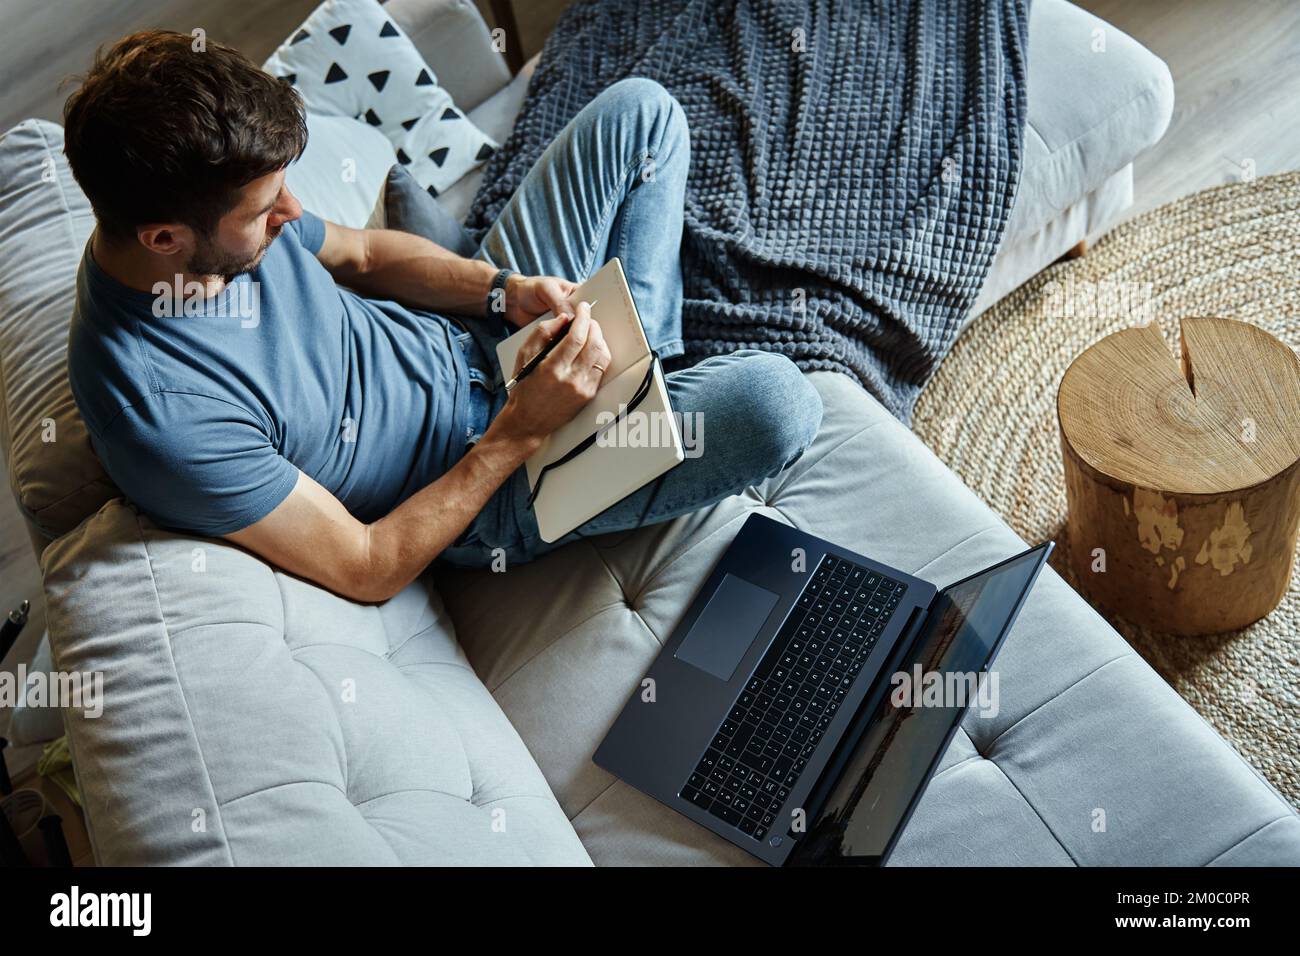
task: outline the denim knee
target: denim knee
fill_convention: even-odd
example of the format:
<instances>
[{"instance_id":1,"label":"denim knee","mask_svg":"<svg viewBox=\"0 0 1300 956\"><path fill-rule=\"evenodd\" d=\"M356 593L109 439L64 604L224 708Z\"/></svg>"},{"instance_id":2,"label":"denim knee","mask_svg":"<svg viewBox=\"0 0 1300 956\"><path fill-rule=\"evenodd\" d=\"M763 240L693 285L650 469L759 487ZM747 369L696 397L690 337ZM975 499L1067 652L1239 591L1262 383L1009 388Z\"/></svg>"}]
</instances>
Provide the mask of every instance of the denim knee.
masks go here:
<instances>
[{"instance_id":1,"label":"denim knee","mask_svg":"<svg viewBox=\"0 0 1300 956\"><path fill-rule=\"evenodd\" d=\"M640 140L656 158L673 153L678 150L689 151L689 136L685 114L677 99L655 80L643 77L628 77L614 83L599 94L593 102L621 117L626 117L637 123Z\"/></svg>"},{"instance_id":2,"label":"denim knee","mask_svg":"<svg viewBox=\"0 0 1300 956\"><path fill-rule=\"evenodd\" d=\"M814 440L822 422L823 406L819 393L793 361L780 354L755 350L742 350L732 354L745 357L738 366L745 378L746 413L739 433L753 456L767 464L767 475L782 470L801 456Z\"/></svg>"}]
</instances>

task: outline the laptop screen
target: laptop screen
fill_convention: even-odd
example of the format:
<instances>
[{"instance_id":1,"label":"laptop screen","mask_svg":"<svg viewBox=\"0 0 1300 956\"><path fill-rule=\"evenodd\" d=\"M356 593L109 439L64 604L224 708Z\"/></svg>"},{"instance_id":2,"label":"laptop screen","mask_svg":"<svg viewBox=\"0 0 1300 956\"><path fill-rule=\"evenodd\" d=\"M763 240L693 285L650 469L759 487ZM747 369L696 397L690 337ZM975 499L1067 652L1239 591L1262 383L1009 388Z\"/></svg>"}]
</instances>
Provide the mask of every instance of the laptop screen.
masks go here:
<instances>
[{"instance_id":1,"label":"laptop screen","mask_svg":"<svg viewBox=\"0 0 1300 956\"><path fill-rule=\"evenodd\" d=\"M992 660L1050 549L1049 542L954 584L939 593L920 634L880 678L822 778L831 788L815 819L807 819L807 830L790 862L797 865L876 864L883 862L967 709L995 717L998 706L997 672L981 673Z\"/></svg>"}]
</instances>

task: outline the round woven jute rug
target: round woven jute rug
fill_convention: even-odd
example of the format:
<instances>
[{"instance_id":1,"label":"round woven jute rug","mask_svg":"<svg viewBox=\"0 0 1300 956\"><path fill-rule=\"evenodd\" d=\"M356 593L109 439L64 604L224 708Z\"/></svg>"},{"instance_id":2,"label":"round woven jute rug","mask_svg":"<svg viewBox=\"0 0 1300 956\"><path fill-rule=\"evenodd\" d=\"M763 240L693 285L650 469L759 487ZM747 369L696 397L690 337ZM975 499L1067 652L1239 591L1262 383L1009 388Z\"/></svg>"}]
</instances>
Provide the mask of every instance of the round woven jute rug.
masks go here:
<instances>
[{"instance_id":1,"label":"round woven jute rug","mask_svg":"<svg viewBox=\"0 0 1300 956\"><path fill-rule=\"evenodd\" d=\"M1057 539L1052 566L1078 590L1067 560L1066 499L1055 402L1058 385L1069 363L1092 343L1121 328L1153 321L1160 325L1173 359L1178 353L1178 321L1186 316L1220 316L1258 324L1294 349L1300 349L1300 173L1286 173L1196 193L1119 226L1079 258L1056 263L977 319L958 341L918 400L913 423L917 435L1028 542ZM1193 638L1162 635L1113 618L1110 623L1225 738L1293 804L1300 804L1300 581L1294 569L1290 589L1280 605L1262 621L1235 633Z\"/></svg>"}]
</instances>

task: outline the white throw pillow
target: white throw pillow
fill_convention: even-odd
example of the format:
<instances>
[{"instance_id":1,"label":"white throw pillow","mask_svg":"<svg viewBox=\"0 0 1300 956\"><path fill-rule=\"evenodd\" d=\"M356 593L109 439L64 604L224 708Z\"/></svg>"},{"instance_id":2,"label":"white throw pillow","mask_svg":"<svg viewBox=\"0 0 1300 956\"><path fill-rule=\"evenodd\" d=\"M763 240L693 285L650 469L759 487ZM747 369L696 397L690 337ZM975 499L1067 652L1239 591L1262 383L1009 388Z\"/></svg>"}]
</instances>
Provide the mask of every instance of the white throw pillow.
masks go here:
<instances>
[{"instance_id":1,"label":"white throw pillow","mask_svg":"<svg viewBox=\"0 0 1300 956\"><path fill-rule=\"evenodd\" d=\"M262 68L296 87L311 112L359 119L377 128L390 140L398 158L421 186L436 196L489 157L498 146L459 110L407 36L392 22L376 0L325 0L267 61Z\"/></svg>"},{"instance_id":2,"label":"white throw pillow","mask_svg":"<svg viewBox=\"0 0 1300 956\"><path fill-rule=\"evenodd\" d=\"M306 209L333 222L353 228L365 228L371 220L372 213L381 198L388 173L396 161L392 146L379 131L348 117L327 116L308 111L307 118L309 135L307 147L302 157L288 168L286 183Z\"/></svg>"}]
</instances>

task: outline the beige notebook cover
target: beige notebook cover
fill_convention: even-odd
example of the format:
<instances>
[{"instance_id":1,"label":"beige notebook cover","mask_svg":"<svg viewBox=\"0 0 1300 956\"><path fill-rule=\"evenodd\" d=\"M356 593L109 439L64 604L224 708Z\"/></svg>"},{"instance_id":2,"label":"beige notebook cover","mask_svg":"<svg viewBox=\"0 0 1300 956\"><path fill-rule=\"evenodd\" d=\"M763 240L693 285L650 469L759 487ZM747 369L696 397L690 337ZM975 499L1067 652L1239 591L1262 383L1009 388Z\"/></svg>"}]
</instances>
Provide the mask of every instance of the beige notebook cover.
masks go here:
<instances>
[{"instance_id":1,"label":"beige notebook cover","mask_svg":"<svg viewBox=\"0 0 1300 956\"><path fill-rule=\"evenodd\" d=\"M605 436L571 461L548 472L534 506L541 535L547 543L555 541L683 461L685 457L678 422L672 411L661 368L656 368L650 392L630 415L645 415L639 433L626 418L623 423L610 422L635 393L651 360L650 349L619 259L615 257L580 286L573 301L595 302L591 316L599 323L612 357L595 398L570 422L556 431L525 464L531 489L545 464L560 458L604 424ZM549 312L496 345L504 378L513 376L517 355L537 322L553 317Z\"/></svg>"}]
</instances>

